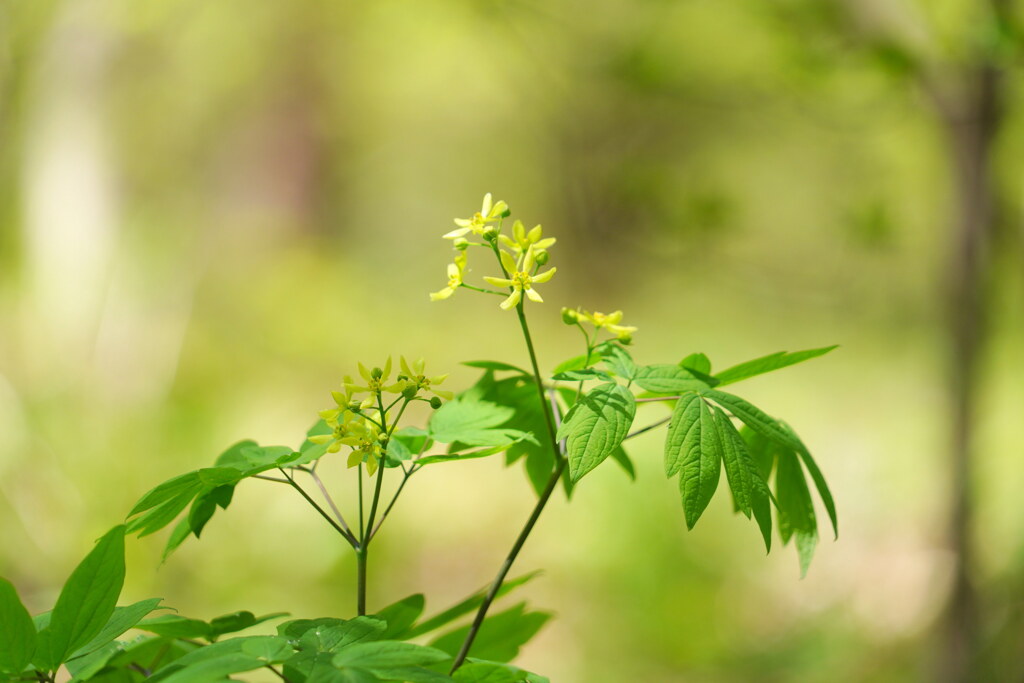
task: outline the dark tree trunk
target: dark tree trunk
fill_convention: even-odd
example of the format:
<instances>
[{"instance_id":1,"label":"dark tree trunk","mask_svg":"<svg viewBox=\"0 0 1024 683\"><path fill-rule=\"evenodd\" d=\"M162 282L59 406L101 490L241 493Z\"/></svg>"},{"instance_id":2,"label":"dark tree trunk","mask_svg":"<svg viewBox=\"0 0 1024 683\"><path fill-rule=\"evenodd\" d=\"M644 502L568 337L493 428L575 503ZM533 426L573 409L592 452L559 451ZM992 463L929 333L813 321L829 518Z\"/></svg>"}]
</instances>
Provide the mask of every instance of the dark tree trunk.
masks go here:
<instances>
[{"instance_id":1,"label":"dark tree trunk","mask_svg":"<svg viewBox=\"0 0 1024 683\"><path fill-rule=\"evenodd\" d=\"M941 639L934 680L956 683L971 681L977 652L979 621L977 592L973 580L973 517L974 469L972 464L973 426L978 380L979 361L986 341L986 288L992 264L990 241L994 232L998 202L992 167L993 145L1002 121L1001 94L1001 74L996 67L986 62L972 69L962 97L943 108L942 115L948 137L957 205L946 284L949 365L950 419L950 501L947 537L955 561L951 594L941 626Z\"/></svg>"}]
</instances>

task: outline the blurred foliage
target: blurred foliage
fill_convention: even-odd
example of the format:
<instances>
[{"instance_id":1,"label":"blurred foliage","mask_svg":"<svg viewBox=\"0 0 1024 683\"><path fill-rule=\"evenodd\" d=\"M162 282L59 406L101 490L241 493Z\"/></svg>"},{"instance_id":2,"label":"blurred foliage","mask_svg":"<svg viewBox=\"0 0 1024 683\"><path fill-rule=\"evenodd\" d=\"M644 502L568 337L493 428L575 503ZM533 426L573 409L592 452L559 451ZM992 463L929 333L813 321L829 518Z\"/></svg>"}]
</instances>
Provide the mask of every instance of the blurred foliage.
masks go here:
<instances>
[{"instance_id":1,"label":"blurred foliage","mask_svg":"<svg viewBox=\"0 0 1024 683\"><path fill-rule=\"evenodd\" d=\"M9 0L0 5L0 538L0 568L36 610L47 604L94 537L123 517L138 494L173 474L200 466L239 437L279 443L304 430L353 361L390 353L424 356L458 388L475 374L453 362L473 355L523 362L515 331L495 316L490 335L466 334L459 321L495 313L487 301L429 305L426 294L443 286L448 246L437 238L487 190L533 211L561 248L539 334L551 340L540 356L548 362L574 351L575 337L559 323L558 305L628 310L641 362L708 349L726 363L782 348L844 345L819 365L780 376L765 410L791 416L834 485L845 527L838 544L824 543L806 581L788 553L763 558L755 543L727 544L730 534L756 533L713 504L704 528L686 533L675 493L662 485L654 442L632 485L611 465L594 472L569 505L555 505L525 551L519 568L549 567L530 601L558 613L521 661L559 681L893 681L919 677L931 643L929 629L948 587L951 562L942 542L944 370L940 295L952 198L946 148L925 96L910 77L923 56L956 66L992 49L1017 66L1014 22L992 22L979 4L960 0L909 3L701 0L424 0L420 2ZM1024 155L1020 68L1008 73L1008 118L995 158L1008 216L993 279L996 295L978 436L980 555L975 577L990 605L986 669L996 679L1019 679L1024 521L1019 513L1024 297L1019 159ZM221 523L155 573L163 540L129 544L128 599L155 595L197 617L296 605L297 617L346 612L353 569L331 535L297 501L250 487ZM419 590L443 603L488 580L532 501L529 486L508 487L492 462L466 463L462 487L432 491L427 476L396 511L394 534L380 546L377 606ZM259 539L231 531L233 514L267 522ZM674 339L647 340L644 322L678 330ZM900 43L881 38L872 21L897 27ZM427 519L447 521L444 538L425 535ZM285 575L296 578L287 596L269 589Z\"/></svg>"}]
</instances>

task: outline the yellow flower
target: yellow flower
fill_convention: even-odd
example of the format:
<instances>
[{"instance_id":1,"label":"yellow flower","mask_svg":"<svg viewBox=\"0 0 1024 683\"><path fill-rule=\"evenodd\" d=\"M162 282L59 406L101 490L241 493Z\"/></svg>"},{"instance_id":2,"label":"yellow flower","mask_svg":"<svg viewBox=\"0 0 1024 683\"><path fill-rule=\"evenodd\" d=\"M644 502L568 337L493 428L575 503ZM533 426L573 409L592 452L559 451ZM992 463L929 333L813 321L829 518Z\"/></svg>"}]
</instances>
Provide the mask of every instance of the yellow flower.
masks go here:
<instances>
[{"instance_id":1,"label":"yellow flower","mask_svg":"<svg viewBox=\"0 0 1024 683\"><path fill-rule=\"evenodd\" d=\"M625 326L617 324L622 320L623 316L622 311L615 311L609 314L598 312L589 313L581 310L578 313L579 318L591 324L597 329L605 329L616 336L619 340L626 341L631 340L632 335L638 328L631 326Z\"/></svg>"},{"instance_id":2,"label":"yellow flower","mask_svg":"<svg viewBox=\"0 0 1024 683\"><path fill-rule=\"evenodd\" d=\"M358 385L349 377L345 377L345 387L348 392L370 392L371 397L363 402L362 407L368 407L367 400L369 405L373 405L372 397L383 392L400 393L403 388L403 382L387 385L392 366L392 361L389 355L383 369L375 368L371 372L361 363L357 363L360 374L365 381L366 385Z\"/></svg>"},{"instance_id":3,"label":"yellow flower","mask_svg":"<svg viewBox=\"0 0 1024 683\"><path fill-rule=\"evenodd\" d=\"M504 216L508 210L508 204L502 200L492 204L492 195L488 192L484 197L480 211L476 213L469 219L454 218L455 224L460 227L442 236L447 239L454 239L471 232L478 235L482 235L488 224L496 221Z\"/></svg>"},{"instance_id":4,"label":"yellow flower","mask_svg":"<svg viewBox=\"0 0 1024 683\"><path fill-rule=\"evenodd\" d=\"M400 379L404 378L407 386L414 386L418 391L425 390L447 400L451 400L454 396L453 392L435 389L434 386L442 382L447 378L447 374L431 377L427 377L423 374L425 365L423 358L419 359L410 365L402 355L400 361L403 374Z\"/></svg>"},{"instance_id":5,"label":"yellow flower","mask_svg":"<svg viewBox=\"0 0 1024 683\"><path fill-rule=\"evenodd\" d=\"M346 445L350 445L353 449L348 458L347 463L349 468L355 467L362 462L366 462L368 475L372 475L376 472L379 460L382 456L388 439L387 434L379 430L376 425L364 423L364 430L358 435L345 440Z\"/></svg>"},{"instance_id":6,"label":"yellow flower","mask_svg":"<svg viewBox=\"0 0 1024 683\"><path fill-rule=\"evenodd\" d=\"M436 292L430 294L431 301L443 300L448 298L462 285L467 259L466 252L460 252L455 258L453 263L448 265L447 270L448 278L448 285L444 288Z\"/></svg>"},{"instance_id":7,"label":"yellow flower","mask_svg":"<svg viewBox=\"0 0 1024 683\"><path fill-rule=\"evenodd\" d=\"M540 303L544 300L533 288L534 284L547 282L556 273L556 268L552 268L542 273L532 274L535 264L535 257L533 245L529 245L519 264L508 252L500 251L503 266L510 278L484 277L487 282L495 286L512 288L511 294L499 306L504 310L509 310L518 305L522 299L523 294L532 301Z\"/></svg>"},{"instance_id":8,"label":"yellow flower","mask_svg":"<svg viewBox=\"0 0 1024 683\"><path fill-rule=\"evenodd\" d=\"M557 242L555 238L542 239L542 226L538 225L527 232L521 220L516 220L513 225L513 238L501 234L498 239L507 247L511 249L518 255L524 253L531 245L534 249L535 258Z\"/></svg>"}]
</instances>

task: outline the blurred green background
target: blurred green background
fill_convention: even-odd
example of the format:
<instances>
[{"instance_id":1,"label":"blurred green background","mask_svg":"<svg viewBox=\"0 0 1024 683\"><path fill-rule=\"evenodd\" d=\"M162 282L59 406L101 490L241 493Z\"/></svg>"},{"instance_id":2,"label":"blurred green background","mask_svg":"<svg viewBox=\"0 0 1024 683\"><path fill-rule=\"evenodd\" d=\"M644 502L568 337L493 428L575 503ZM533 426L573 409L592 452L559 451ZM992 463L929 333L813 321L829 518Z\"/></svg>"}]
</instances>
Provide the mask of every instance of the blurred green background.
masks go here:
<instances>
[{"instance_id":1,"label":"blurred green background","mask_svg":"<svg viewBox=\"0 0 1024 683\"><path fill-rule=\"evenodd\" d=\"M801 431L833 487L840 513L840 541L825 538L804 581L792 547L764 554L756 529L717 500L694 532L686 532L676 486L663 478L659 437L635 441L636 483L610 463L587 477L571 503L553 502L512 573L546 569L520 596L556 615L519 661L559 683L643 681L935 681L958 629L974 640L968 680L1021 680L1024 648L1024 316L1022 222L1024 115L1017 23L1023 9L999 0L915 2L776 0L373 0L160 0L3 0L0 17L0 573L15 582L33 611L49 608L66 574L145 489L180 472L206 465L236 439L295 445L344 375L393 355L422 356L458 390L476 379L459 361L480 358L526 362L514 317L470 291L431 305L426 294L444 286L452 217L472 214L488 190L558 240L551 257L559 272L530 312L546 367L578 351L578 336L558 319L561 305L625 311L642 362L670 362L701 350L720 368L773 351L842 344L826 358L744 384L741 393ZM130 543L126 601L157 595L187 615L207 618L238 609L315 616L352 612L354 561L332 531L288 491L255 480L240 487L233 506L161 567L162 535ZM489 581L535 499L524 477L493 458L425 471L400 503L374 554L370 609L421 590L438 609ZM969 470L955 469L955 412L970 396ZM977 297L957 300L959 259L970 254ZM976 621L960 624L948 604L962 578ZM978 251L958 240L973 214L986 234ZM951 318L980 331L966 360ZM339 458L330 474L343 499L352 486ZM991 213L964 199L979 176ZM982 131L965 152L958 129ZM966 521L967 537L950 532L950 516ZM992 84L996 118L982 115ZM964 362L976 385L956 384Z\"/></svg>"}]
</instances>

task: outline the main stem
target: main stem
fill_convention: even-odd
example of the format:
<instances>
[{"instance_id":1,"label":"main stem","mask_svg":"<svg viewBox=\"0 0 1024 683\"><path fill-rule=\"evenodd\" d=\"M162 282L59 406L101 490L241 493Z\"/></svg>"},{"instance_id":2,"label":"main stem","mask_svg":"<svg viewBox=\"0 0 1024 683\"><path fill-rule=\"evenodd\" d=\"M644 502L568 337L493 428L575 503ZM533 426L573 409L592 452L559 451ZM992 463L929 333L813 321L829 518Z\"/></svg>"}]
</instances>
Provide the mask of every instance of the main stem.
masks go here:
<instances>
[{"instance_id":1,"label":"main stem","mask_svg":"<svg viewBox=\"0 0 1024 683\"><path fill-rule=\"evenodd\" d=\"M476 614L469 631L454 661L451 671L452 674L463 664L493 602L514 562L525 543L557 485L566 467L568 460L561 455L557 440L552 411L545 396L542 379L528 326L523 310L524 302L521 301L516 309L529 354L542 408L544 413L551 445L556 458L557 464L531 514L498 572Z\"/></svg>"}]
</instances>

